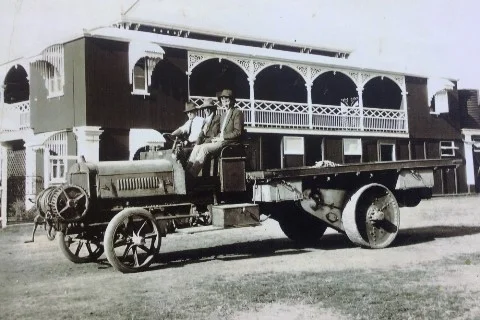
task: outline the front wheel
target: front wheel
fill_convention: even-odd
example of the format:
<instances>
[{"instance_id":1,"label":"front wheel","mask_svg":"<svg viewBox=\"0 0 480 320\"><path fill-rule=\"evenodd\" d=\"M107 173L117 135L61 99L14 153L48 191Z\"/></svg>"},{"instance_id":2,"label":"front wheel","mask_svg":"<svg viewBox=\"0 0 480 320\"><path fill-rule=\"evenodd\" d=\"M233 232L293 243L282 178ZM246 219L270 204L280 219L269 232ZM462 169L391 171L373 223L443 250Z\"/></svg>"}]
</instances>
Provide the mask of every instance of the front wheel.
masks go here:
<instances>
[{"instance_id":1,"label":"front wheel","mask_svg":"<svg viewBox=\"0 0 480 320\"><path fill-rule=\"evenodd\" d=\"M317 243L326 231L327 227L326 223L310 215L295 203L288 203L283 205L278 209L282 211L279 217L279 224L282 230L288 238L302 245L312 245Z\"/></svg>"},{"instance_id":2,"label":"front wheel","mask_svg":"<svg viewBox=\"0 0 480 320\"><path fill-rule=\"evenodd\" d=\"M105 232L104 242L105 252L108 260L113 268L123 273L129 273L141 271L149 267L160 250L161 240L161 235L157 224L152 214L143 208L127 208L118 213L109 223Z\"/></svg>"}]
</instances>

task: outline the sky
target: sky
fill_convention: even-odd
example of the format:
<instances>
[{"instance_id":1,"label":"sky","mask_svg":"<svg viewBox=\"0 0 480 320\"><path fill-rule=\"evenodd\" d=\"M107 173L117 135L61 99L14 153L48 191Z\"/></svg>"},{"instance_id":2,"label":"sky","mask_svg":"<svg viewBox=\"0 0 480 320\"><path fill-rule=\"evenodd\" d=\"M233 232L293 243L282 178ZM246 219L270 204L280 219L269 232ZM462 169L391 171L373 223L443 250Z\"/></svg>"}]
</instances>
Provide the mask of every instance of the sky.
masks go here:
<instances>
[{"instance_id":1,"label":"sky","mask_svg":"<svg viewBox=\"0 0 480 320\"><path fill-rule=\"evenodd\" d=\"M83 30L101 26L107 26L119 19L121 12L126 12L128 18L168 25L225 34L299 44L310 46L353 51L350 58L360 65L365 61L378 60L408 72L459 79L459 88L480 89L480 2L475 0L259 0L66 0L0 0L0 64L21 55L35 55L51 44L68 40L74 34L81 35Z\"/></svg>"}]
</instances>

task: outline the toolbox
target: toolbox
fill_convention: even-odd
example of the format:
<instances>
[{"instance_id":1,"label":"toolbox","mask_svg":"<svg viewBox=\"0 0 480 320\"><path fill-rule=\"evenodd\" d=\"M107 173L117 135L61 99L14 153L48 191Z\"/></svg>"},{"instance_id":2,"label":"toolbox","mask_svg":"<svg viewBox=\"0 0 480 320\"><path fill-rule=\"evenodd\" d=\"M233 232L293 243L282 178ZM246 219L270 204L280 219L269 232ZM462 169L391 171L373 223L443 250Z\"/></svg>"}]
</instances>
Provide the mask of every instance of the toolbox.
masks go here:
<instances>
[{"instance_id":1,"label":"toolbox","mask_svg":"<svg viewBox=\"0 0 480 320\"><path fill-rule=\"evenodd\" d=\"M257 204L245 203L241 203L239 204L234 204L216 205L212 206L212 225L222 227L232 227L249 226L260 225L260 218L259 207Z\"/></svg>"}]
</instances>

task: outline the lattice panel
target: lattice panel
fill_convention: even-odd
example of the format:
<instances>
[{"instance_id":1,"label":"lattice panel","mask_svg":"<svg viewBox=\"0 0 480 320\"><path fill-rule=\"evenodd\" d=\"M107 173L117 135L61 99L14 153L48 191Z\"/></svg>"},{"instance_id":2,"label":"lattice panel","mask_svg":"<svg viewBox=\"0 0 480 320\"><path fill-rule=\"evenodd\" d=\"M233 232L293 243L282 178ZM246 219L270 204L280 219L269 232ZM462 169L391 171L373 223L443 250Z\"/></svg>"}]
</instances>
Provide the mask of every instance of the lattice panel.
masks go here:
<instances>
[{"instance_id":1,"label":"lattice panel","mask_svg":"<svg viewBox=\"0 0 480 320\"><path fill-rule=\"evenodd\" d=\"M308 113L308 105L305 103L292 103L286 102L259 100L255 100L255 110L262 111L282 112L299 113Z\"/></svg>"},{"instance_id":2,"label":"lattice panel","mask_svg":"<svg viewBox=\"0 0 480 320\"><path fill-rule=\"evenodd\" d=\"M26 154L25 150L8 150L7 153L7 177L16 176L23 176L23 178L26 174L26 166L25 168L26 160Z\"/></svg>"},{"instance_id":3,"label":"lattice panel","mask_svg":"<svg viewBox=\"0 0 480 320\"><path fill-rule=\"evenodd\" d=\"M364 108L364 116L369 117L377 118L398 119L404 119L405 117L405 111L397 110L391 110L372 108Z\"/></svg>"},{"instance_id":4,"label":"lattice panel","mask_svg":"<svg viewBox=\"0 0 480 320\"><path fill-rule=\"evenodd\" d=\"M315 115L354 115L359 116L360 114L360 108L356 107L330 106L332 105L322 105L314 104L316 105L312 105L312 114Z\"/></svg>"},{"instance_id":5,"label":"lattice panel","mask_svg":"<svg viewBox=\"0 0 480 320\"><path fill-rule=\"evenodd\" d=\"M13 104L9 104L5 103L3 106L4 109L9 111L13 111L17 112L22 113L30 112L30 101L24 101L22 102L15 103Z\"/></svg>"}]
</instances>

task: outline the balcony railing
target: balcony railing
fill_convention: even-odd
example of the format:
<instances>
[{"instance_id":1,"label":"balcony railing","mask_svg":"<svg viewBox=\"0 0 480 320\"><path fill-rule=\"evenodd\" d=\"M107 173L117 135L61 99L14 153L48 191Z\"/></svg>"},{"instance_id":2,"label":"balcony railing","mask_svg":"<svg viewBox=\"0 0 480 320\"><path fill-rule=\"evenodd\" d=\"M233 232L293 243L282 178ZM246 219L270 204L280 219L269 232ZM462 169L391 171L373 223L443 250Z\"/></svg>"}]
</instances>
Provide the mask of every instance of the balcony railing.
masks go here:
<instances>
[{"instance_id":1,"label":"balcony railing","mask_svg":"<svg viewBox=\"0 0 480 320\"><path fill-rule=\"evenodd\" d=\"M307 103L296 103L273 101L259 100L255 100L253 110L249 99L237 99L237 107L243 111L245 119L245 125L248 127L271 128L279 129L283 128L324 130L355 131L383 132L396 133L408 133L407 118L406 112L402 110L372 108L364 107L365 108L312 104L310 111ZM190 96L191 100L197 105L201 105L206 97L196 96ZM218 109L222 113L224 110Z\"/></svg>"},{"instance_id":2,"label":"balcony railing","mask_svg":"<svg viewBox=\"0 0 480 320\"><path fill-rule=\"evenodd\" d=\"M17 103L11 104L4 103L0 105L0 132L22 130L30 128L30 101L25 101Z\"/></svg>"}]
</instances>

